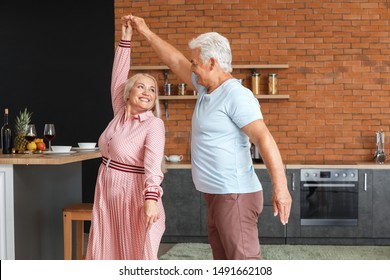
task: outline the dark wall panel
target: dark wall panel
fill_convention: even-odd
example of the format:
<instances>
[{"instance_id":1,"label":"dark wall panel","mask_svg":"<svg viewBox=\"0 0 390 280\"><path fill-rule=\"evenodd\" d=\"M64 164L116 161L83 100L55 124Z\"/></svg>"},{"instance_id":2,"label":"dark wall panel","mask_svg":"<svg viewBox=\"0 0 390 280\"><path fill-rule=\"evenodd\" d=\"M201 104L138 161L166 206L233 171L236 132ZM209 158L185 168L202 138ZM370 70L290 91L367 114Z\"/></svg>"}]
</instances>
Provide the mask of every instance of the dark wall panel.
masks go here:
<instances>
[{"instance_id":1,"label":"dark wall panel","mask_svg":"<svg viewBox=\"0 0 390 280\"><path fill-rule=\"evenodd\" d=\"M112 110L110 102L110 87L111 69L114 50L114 1L75 0L59 1L21 1L1 0L0 5L0 111L6 107L10 108L10 125L14 127L14 120L18 112L26 107L33 113L32 122L36 124L38 135L43 137L44 123L52 123L56 125L57 135L51 144L56 145L71 145L76 146L78 141L97 141L100 134L112 117ZM93 160L83 163L84 193L84 200L91 202L99 160Z\"/></svg>"}]
</instances>

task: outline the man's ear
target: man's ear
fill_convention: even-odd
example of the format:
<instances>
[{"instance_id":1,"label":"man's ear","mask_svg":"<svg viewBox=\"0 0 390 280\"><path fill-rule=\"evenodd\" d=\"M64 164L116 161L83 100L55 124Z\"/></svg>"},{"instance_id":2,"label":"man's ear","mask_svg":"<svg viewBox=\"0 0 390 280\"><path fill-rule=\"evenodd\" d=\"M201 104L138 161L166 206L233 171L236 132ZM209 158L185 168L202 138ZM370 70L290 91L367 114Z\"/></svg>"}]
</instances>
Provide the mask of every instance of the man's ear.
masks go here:
<instances>
[{"instance_id":1,"label":"man's ear","mask_svg":"<svg viewBox=\"0 0 390 280\"><path fill-rule=\"evenodd\" d=\"M214 66L215 66L216 62L215 58L211 57L213 58L210 58L210 70L213 70Z\"/></svg>"}]
</instances>

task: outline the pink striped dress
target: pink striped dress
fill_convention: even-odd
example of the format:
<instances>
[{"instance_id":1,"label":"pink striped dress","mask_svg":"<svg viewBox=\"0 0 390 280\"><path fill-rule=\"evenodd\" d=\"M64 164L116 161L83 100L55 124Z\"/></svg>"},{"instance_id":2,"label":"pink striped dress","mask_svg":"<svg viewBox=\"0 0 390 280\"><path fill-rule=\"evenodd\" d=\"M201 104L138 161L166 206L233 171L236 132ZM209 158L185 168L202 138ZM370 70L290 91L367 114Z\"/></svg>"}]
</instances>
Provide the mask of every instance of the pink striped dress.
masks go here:
<instances>
[{"instance_id":1,"label":"pink striped dress","mask_svg":"<svg viewBox=\"0 0 390 280\"><path fill-rule=\"evenodd\" d=\"M139 260L157 259L158 250L162 236L165 230L165 214L161 199L163 191L160 186L163 179L163 174L161 170L161 162L163 158L165 139L165 129L163 121L159 118L155 117L150 110L125 121L125 103L123 99L123 92L130 66L130 41L121 41L116 51L113 68L111 92L114 117L100 137L99 142L99 147L105 162L110 161L109 168L104 163L99 167L96 185L92 218L86 259L97 259L124 260L128 259ZM156 198L160 212L160 219L147 230L144 220L144 202L146 198L151 199ZM135 171L144 168L144 174L130 172L126 172L127 166L135 166Z\"/></svg>"}]
</instances>

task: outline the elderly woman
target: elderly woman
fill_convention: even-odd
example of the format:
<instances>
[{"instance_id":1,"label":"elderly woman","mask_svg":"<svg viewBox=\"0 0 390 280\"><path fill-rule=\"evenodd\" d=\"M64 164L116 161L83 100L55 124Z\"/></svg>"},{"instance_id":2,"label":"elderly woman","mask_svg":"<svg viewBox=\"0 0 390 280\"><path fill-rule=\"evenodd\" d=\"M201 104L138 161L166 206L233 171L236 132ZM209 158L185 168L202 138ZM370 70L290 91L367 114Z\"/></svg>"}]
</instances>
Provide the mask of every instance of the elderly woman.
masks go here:
<instances>
[{"instance_id":1,"label":"elderly woman","mask_svg":"<svg viewBox=\"0 0 390 280\"><path fill-rule=\"evenodd\" d=\"M163 179L162 163L165 141L165 130L163 121L159 117L158 86L154 77L146 74L137 74L127 80L127 76L130 68L130 60L132 29L127 16L122 18L122 38L116 51L113 68L111 89L114 117L100 137L99 146L103 159L98 171L90 233L86 259L133 259L142 260L157 259L158 250L165 227L165 216L161 198L163 192L160 186Z\"/></svg>"}]
</instances>

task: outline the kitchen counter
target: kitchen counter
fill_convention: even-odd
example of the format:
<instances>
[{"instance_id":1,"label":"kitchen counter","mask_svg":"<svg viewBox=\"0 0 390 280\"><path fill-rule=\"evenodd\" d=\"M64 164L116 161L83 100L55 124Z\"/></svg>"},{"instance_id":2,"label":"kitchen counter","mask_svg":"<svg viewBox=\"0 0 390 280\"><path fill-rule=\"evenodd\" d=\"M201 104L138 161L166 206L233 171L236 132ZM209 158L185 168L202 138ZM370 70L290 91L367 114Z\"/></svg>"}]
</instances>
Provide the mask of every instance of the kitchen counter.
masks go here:
<instances>
[{"instance_id":1,"label":"kitchen counter","mask_svg":"<svg viewBox=\"0 0 390 280\"><path fill-rule=\"evenodd\" d=\"M71 163L92 159L101 157L100 151L89 151L77 152L69 154L46 154L42 153L34 154L0 154L0 164L22 165L26 164L39 165L49 165L53 164L55 165Z\"/></svg>"},{"instance_id":2,"label":"kitchen counter","mask_svg":"<svg viewBox=\"0 0 390 280\"><path fill-rule=\"evenodd\" d=\"M273 218L272 191L272 180L264 164L254 164L256 173L262 184L264 191L264 200L263 211L259 223L259 231L262 244L316 244L320 245L331 244L344 245L348 244L375 245L390 245L390 225L387 217L390 210L390 178L390 162L385 164L377 164L373 162L334 162L330 163L318 162L297 163L291 162L285 163L287 184L293 200L289 222L287 226L281 225L278 219ZM300 187L301 181L300 168L337 169L358 169L358 180L356 189L358 193L358 222L356 226L311 226L301 225L301 194ZM164 190L163 198L167 219L163 242L207 242L207 208L202 194L195 188L191 172L191 163L187 161L174 163L167 162L168 171L165 175L162 186ZM333 204L338 204L339 198Z\"/></svg>"},{"instance_id":3,"label":"kitchen counter","mask_svg":"<svg viewBox=\"0 0 390 280\"><path fill-rule=\"evenodd\" d=\"M171 169L191 169L191 165L192 166L190 161L171 162L166 161L166 167L168 170Z\"/></svg>"},{"instance_id":4,"label":"kitchen counter","mask_svg":"<svg viewBox=\"0 0 390 280\"><path fill-rule=\"evenodd\" d=\"M320 169L329 168L344 168L365 169L390 169L390 162L386 162L385 164L378 164L373 161L374 162L352 162L330 163L289 163L285 164L286 168L287 169L291 169L312 168L322 168Z\"/></svg>"},{"instance_id":5,"label":"kitchen counter","mask_svg":"<svg viewBox=\"0 0 390 280\"><path fill-rule=\"evenodd\" d=\"M16 154L8 155L0 154L0 198L1 202L0 207L0 226L2 233L0 237L0 259L48 260L63 259L63 225L62 210L67 204L82 202L82 161L101 158L100 151L78 151L70 154Z\"/></svg>"},{"instance_id":6,"label":"kitchen counter","mask_svg":"<svg viewBox=\"0 0 390 280\"><path fill-rule=\"evenodd\" d=\"M191 169L192 165L190 161L186 161L176 162L175 163L166 161L166 167L168 170L171 169ZM255 169L264 169L266 168L264 164L254 164Z\"/></svg>"},{"instance_id":7,"label":"kitchen counter","mask_svg":"<svg viewBox=\"0 0 390 280\"><path fill-rule=\"evenodd\" d=\"M313 168L344 168L367 169L390 169L390 161L388 161L384 164L378 164L374 162L335 162L331 163L321 162L315 163L317 162L305 163L285 163L284 165L286 169L290 169ZM191 169L191 161L182 161L175 163L170 162L166 162L166 167L169 171L169 169ZM266 169L266 166L263 164L256 164L255 162L254 167L256 169Z\"/></svg>"}]
</instances>

